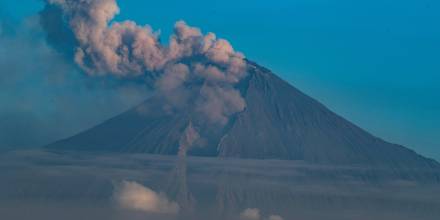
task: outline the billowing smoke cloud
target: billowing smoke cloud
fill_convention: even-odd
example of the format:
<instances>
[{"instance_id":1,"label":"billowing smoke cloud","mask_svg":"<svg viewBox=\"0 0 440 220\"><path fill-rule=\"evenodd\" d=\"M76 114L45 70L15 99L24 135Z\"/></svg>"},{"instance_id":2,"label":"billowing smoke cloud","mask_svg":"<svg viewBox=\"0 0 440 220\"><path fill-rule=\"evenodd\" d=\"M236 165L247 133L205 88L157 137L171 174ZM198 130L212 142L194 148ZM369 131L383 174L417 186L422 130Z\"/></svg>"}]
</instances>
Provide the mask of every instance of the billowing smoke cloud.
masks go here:
<instances>
[{"instance_id":1,"label":"billowing smoke cloud","mask_svg":"<svg viewBox=\"0 0 440 220\"><path fill-rule=\"evenodd\" d=\"M178 154L180 157L184 157L186 156L188 151L193 145L200 137L200 136L193 126L192 123L189 123L189 124L185 130L179 142L179 150Z\"/></svg>"},{"instance_id":2,"label":"billowing smoke cloud","mask_svg":"<svg viewBox=\"0 0 440 220\"><path fill-rule=\"evenodd\" d=\"M120 185L115 188L114 197L115 200L120 207L124 209L131 210L140 211L150 213L171 214L175 214L179 211L179 207L177 203L168 200L168 199L164 194L160 194L138 183L134 182L127 181L123 181Z\"/></svg>"},{"instance_id":3,"label":"billowing smoke cloud","mask_svg":"<svg viewBox=\"0 0 440 220\"><path fill-rule=\"evenodd\" d=\"M244 100L241 96L240 92L233 88L229 87L204 86L200 91L201 99L202 104L198 105L198 110L204 114L211 121L219 122L221 124L225 124L228 122L229 116L244 109L246 105Z\"/></svg>"},{"instance_id":4,"label":"billowing smoke cloud","mask_svg":"<svg viewBox=\"0 0 440 220\"><path fill-rule=\"evenodd\" d=\"M189 190L187 179L187 153L197 140L199 140L200 136L193 126L194 125L190 122L187 126L182 135L179 141L179 145L178 158L176 165L171 174L171 177L168 188L168 193L174 197L181 208L181 212L188 213L192 212L194 208L195 204L195 200L192 194Z\"/></svg>"},{"instance_id":5,"label":"billowing smoke cloud","mask_svg":"<svg viewBox=\"0 0 440 220\"><path fill-rule=\"evenodd\" d=\"M217 38L215 34L209 33L205 35L197 28L189 26L184 21L179 21L175 24L174 33L170 37L168 45L161 44L159 40L159 33L153 31L149 25L141 26L132 21L112 22L115 15L119 13L119 8L115 0L46 0L48 5L60 9L77 42L74 54L75 62L86 72L91 75L104 75L109 74L121 77L134 77L145 76L156 79L155 86L174 107L186 103L188 95L185 85L196 82L203 82L200 98L196 102L196 109L210 121L214 123L225 124L232 114L242 111L245 107L245 102L240 93L234 87L246 74L246 65L243 54L235 51L228 41Z\"/></svg>"},{"instance_id":6,"label":"billowing smoke cloud","mask_svg":"<svg viewBox=\"0 0 440 220\"><path fill-rule=\"evenodd\" d=\"M270 215L269 217L265 218L263 218L259 209L255 208L249 208L240 213L240 219L243 220L263 220L261 219L268 220L284 220L281 216L277 215Z\"/></svg>"}]
</instances>

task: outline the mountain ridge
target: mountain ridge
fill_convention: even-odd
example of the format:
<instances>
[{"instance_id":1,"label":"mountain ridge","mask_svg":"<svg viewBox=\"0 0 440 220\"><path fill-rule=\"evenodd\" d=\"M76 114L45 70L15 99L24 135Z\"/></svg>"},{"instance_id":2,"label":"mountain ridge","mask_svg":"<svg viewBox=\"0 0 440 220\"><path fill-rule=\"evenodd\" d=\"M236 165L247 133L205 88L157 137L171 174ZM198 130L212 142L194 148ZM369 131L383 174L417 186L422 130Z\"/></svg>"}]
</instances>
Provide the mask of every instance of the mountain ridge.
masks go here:
<instances>
[{"instance_id":1,"label":"mountain ridge","mask_svg":"<svg viewBox=\"0 0 440 220\"><path fill-rule=\"evenodd\" d=\"M384 165L396 167L415 167L440 168L439 164L434 160L423 157L411 150L399 145L389 143L372 135L330 110L318 101L310 97L283 80L267 69L251 61L247 61L249 68L249 75L236 85L246 102L246 108L241 112L235 114L223 128L202 125L197 129L202 133L202 137L188 153L197 156L211 156L266 159L301 160L315 163ZM140 105L79 134L46 146L47 149L66 150L95 151L110 151L134 153L177 154L179 139L188 124L199 120L190 105L171 113L163 110L164 104L160 97L154 96Z\"/></svg>"}]
</instances>

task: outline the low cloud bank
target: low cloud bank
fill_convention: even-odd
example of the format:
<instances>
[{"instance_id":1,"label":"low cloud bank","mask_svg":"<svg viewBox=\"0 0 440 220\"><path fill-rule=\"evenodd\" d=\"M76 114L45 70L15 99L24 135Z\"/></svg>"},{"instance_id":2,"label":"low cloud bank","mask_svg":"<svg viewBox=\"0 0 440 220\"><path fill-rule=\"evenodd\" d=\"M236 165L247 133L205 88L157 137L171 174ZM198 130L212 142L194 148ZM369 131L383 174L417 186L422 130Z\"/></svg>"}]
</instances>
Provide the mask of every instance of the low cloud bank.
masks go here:
<instances>
[{"instance_id":1,"label":"low cloud bank","mask_svg":"<svg viewBox=\"0 0 440 220\"><path fill-rule=\"evenodd\" d=\"M174 202L169 200L164 194L155 192L155 191L136 182L124 181L116 187L113 195L116 202L120 208L129 210L140 211L148 213L171 214L177 214L179 210L178 204Z\"/></svg>"},{"instance_id":2,"label":"low cloud bank","mask_svg":"<svg viewBox=\"0 0 440 220\"><path fill-rule=\"evenodd\" d=\"M272 215L270 216L269 216L268 220L283 220L283 218L281 216L277 215Z\"/></svg>"},{"instance_id":3,"label":"low cloud bank","mask_svg":"<svg viewBox=\"0 0 440 220\"><path fill-rule=\"evenodd\" d=\"M260 210L255 208L247 208L249 209L245 209L240 215L240 219L245 220L259 220L261 219Z\"/></svg>"},{"instance_id":4,"label":"low cloud bank","mask_svg":"<svg viewBox=\"0 0 440 220\"><path fill-rule=\"evenodd\" d=\"M243 220L284 220L281 216L277 215L271 215L266 218L261 215L261 211L259 209L255 208L249 208L240 213L240 219Z\"/></svg>"}]
</instances>

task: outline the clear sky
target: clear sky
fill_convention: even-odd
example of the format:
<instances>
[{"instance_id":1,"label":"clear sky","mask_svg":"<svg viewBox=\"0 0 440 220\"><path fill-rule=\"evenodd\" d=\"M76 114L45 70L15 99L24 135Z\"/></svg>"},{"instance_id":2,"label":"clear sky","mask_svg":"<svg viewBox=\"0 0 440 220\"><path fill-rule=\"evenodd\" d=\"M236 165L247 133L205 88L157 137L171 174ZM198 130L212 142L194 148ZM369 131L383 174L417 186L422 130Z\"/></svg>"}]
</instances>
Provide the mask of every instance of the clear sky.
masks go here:
<instances>
[{"instance_id":1,"label":"clear sky","mask_svg":"<svg viewBox=\"0 0 440 220\"><path fill-rule=\"evenodd\" d=\"M165 39L169 34L175 21L182 19L195 26L201 27L203 31L211 31L223 38L227 39L250 59L270 69L295 86L323 103L334 111L377 136L391 142L402 144L430 157L440 158L440 2L436 0L378 0L362 1L342 0L338 1L318 0L277 0L267 1L245 0L216 0L212 1L192 0L168 0L158 1L118 0L121 10L118 20L132 19L141 24L149 24L156 30L160 29ZM0 19L9 19L18 21L36 14L44 5L38 0L0 1Z\"/></svg>"}]
</instances>

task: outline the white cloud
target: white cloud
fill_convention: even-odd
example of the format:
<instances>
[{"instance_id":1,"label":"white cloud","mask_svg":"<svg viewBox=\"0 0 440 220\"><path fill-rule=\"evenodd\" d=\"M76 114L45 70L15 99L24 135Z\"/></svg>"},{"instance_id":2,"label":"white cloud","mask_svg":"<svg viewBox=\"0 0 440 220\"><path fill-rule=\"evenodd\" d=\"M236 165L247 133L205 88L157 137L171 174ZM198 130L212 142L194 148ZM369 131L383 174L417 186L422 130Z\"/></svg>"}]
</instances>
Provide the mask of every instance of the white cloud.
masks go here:
<instances>
[{"instance_id":1,"label":"white cloud","mask_svg":"<svg viewBox=\"0 0 440 220\"><path fill-rule=\"evenodd\" d=\"M263 220L261 219L268 220L284 220L281 216L277 215L270 215L270 216L266 218L262 216L260 210L257 208L248 208L241 212L240 217L241 220Z\"/></svg>"},{"instance_id":2,"label":"white cloud","mask_svg":"<svg viewBox=\"0 0 440 220\"><path fill-rule=\"evenodd\" d=\"M120 185L115 188L114 197L119 206L124 209L141 211L149 213L175 214L179 211L179 207L177 203L171 201L164 195L156 192L147 187L135 182L123 181Z\"/></svg>"},{"instance_id":3,"label":"white cloud","mask_svg":"<svg viewBox=\"0 0 440 220\"><path fill-rule=\"evenodd\" d=\"M247 208L249 209L245 209L240 215L240 219L245 220L260 220L261 218L260 214L260 210L256 208Z\"/></svg>"},{"instance_id":4,"label":"white cloud","mask_svg":"<svg viewBox=\"0 0 440 220\"><path fill-rule=\"evenodd\" d=\"M273 215L269 216L268 220L284 220L281 216L277 215Z\"/></svg>"}]
</instances>

